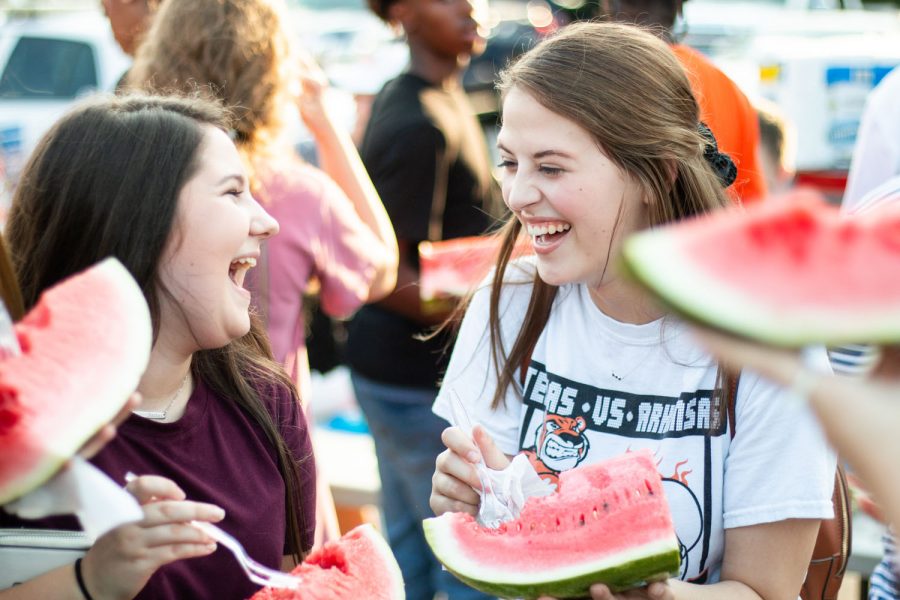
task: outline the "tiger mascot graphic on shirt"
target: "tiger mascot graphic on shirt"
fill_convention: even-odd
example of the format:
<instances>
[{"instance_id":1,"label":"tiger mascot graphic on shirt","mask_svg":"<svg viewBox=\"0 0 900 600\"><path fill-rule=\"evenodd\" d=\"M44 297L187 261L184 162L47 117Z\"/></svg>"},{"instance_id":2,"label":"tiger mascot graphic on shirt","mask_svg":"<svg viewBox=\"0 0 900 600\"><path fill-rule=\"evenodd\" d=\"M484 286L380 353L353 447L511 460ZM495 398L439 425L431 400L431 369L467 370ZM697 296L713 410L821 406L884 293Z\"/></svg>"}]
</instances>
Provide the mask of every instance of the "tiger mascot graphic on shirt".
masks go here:
<instances>
[{"instance_id":1,"label":"tiger mascot graphic on shirt","mask_svg":"<svg viewBox=\"0 0 900 600\"><path fill-rule=\"evenodd\" d=\"M583 435L588 425L582 416L572 418L548 413L535 432L535 442L534 447L522 450L539 476L556 487L561 472L574 468L586 457L589 449L589 440Z\"/></svg>"}]
</instances>

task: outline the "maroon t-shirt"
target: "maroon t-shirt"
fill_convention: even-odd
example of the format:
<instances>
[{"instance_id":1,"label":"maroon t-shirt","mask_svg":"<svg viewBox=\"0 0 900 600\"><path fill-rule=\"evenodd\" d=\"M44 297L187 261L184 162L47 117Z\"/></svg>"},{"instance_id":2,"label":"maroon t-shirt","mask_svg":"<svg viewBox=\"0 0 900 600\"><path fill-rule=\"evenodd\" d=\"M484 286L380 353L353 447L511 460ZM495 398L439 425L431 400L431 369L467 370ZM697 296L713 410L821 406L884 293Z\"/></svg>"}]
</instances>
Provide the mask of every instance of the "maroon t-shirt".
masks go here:
<instances>
[{"instance_id":1,"label":"maroon t-shirt","mask_svg":"<svg viewBox=\"0 0 900 600\"><path fill-rule=\"evenodd\" d=\"M162 475L175 481L191 500L208 502L224 508L227 517L218 525L239 539L252 557L269 567L280 568L282 557L287 551L284 483L278 468L276 451L252 418L233 403L216 396L203 382L199 382L181 419L173 423L161 423L133 416L118 428L118 436L91 461L116 481L124 483L125 473ZM158 570L136 598L142 599L243 599L252 595L259 587L249 581L229 551L221 546L212 555L171 563ZM300 467L300 519L304 549L312 547L315 521L315 471L310 436L305 418L288 390L280 388L266 388L266 393L261 394L289 448L302 463ZM77 522L68 517L29 521L16 520L0 510L0 527L27 527L77 529Z\"/></svg>"}]
</instances>

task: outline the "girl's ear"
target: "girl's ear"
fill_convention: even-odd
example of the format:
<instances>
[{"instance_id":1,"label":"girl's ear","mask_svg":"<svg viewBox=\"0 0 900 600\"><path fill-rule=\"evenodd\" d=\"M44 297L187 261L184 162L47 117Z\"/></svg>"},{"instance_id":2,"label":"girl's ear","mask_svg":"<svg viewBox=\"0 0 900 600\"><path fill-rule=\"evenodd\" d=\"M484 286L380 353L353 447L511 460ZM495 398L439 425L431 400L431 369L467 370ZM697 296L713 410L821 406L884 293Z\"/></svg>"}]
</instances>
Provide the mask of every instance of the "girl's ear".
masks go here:
<instances>
[{"instance_id":1,"label":"girl's ear","mask_svg":"<svg viewBox=\"0 0 900 600\"><path fill-rule=\"evenodd\" d=\"M392 3L388 8L388 20L392 28L398 31L398 33L404 33L408 34L413 26L413 11L407 0L399 0Z\"/></svg>"}]
</instances>

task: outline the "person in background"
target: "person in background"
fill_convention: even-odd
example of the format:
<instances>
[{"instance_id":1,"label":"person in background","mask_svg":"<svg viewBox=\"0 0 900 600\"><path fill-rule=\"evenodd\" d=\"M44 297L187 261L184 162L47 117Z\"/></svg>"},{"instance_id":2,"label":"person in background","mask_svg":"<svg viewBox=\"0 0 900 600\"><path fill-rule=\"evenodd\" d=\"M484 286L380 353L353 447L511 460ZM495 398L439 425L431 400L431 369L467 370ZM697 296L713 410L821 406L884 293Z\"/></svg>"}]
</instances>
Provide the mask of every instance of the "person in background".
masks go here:
<instances>
[{"instance_id":1,"label":"person in background","mask_svg":"<svg viewBox=\"0 0 900 600\"><path fill-rule=\"evenodd\" d=\"M446 362L445 348L451 340L444 334L425 340L418 337L447 318L449 311L424 311L418 289L418 242L482 234L493 224L499 205L491 172L491 162L482 131L462 87L461 74L469 58L483 48L474 0L370 0L370 7L380 18L404 31L411 56L408 70L384 85L374 102L360 150L362 158L391 218L401 252L397 284L389 296L360 310L349 325L346 355L356 396L374 438L382 486L383 509L388 539L401 567L409 600L429 600L438 592L449 594L449 599L485 598L442 569L425 541L421 521L430 516L428 480L441 445L440 434L447 423L430 412Z\"/></svg>"},{"instance_id":2,"label":"person in background","mask_svg":"<svg viewBox=\"0 0 900 600\"><path fill-rule=\"evenodd\" d=\"M149 306L155 335L149 363L138 387L143 403L118 429L117 436L92 458L92 463L114 480L124 482L129 471L140 475L126 486L142 505L144 520L120 526L98 539L82 559L1 593L3 600L21 598L246 599L258 589L236 565L232 556L189 522L216 522L241 542L252 557L271 568L290 568L313 546L315 482L310 436L291 381L271 356L263 329L250 312L250 294L243 286L244 277L264 242L278 231L278 225L253 198L240 156L229 137L225 114L219 106L195 99L128 96L93 99L67 113L43 138L29 160L16 191L7 228L8 242L26 310L34 306L43 290L110 255L116 257L139 283ZM54 518L23 522L0 511L0 527L76 529L75 519Z\"/></svg>"},{"instance_id":3,"label":"person in background","mask_svg":"<svg viewBox=\"0 0 900 600\"><path fill-rule=\"evenodd\" d=\"M569 25L528 52L502 75L503 123L497 140L501 158L503 198L513 215L503 229L503 245L493 278L478 289L468 305L434 411L448 418L456 391L475 427L475 440L454 426L443 432L447 450L437 459L431 504L436 513L478 510L480 483L474 466L481 455L491 469L505 468L510 456L524 452L543 479L555 484L561 472L644 448L654 453L681 548L681 571L670 580L616 595L600 583L591 587L592 598L727 599L797 598L812 553L821 518L831 518L835 462L809 411L780 402L786 391L750 373L743 373L737 386L734 437L726 427L723 374L718 364L687 335L686 327L620 272L622 242L629 234L723 208L729 203L725 188L733 179L733 169L699 119L700 111L683 68L660 39L635 26L615 23L580 23ZM530 239L535 255L511 261L509 252L521 234ZM815 359L827 369L824 348Z\"/></svg>"},{"instance_id":4,"label":"person in background","mask_svg":"<svg viewBox=\"0 0 900 600\"><path fill-rule=\"evenodd\" d=\"M267 245L249 284L254 293L254 303L264 317L276 359L283 363L299 389L301 400L307 408L312 396L306 345L303 296L314 287L321 309L331 317L348 317L364 303L379 300L393 290L397 276L398 250L391 222L349 136L328 106L326 81L316 65L293 48L282 15L285 6L278 0L194 0L163 4L135 61L128 83L148 90L195 89L217 97L236 114L231 133L250 171L252 192L280 224L280 234ZM316 142L321 169L302 161L285 136L283 114L288 110L298 111ZM319 541L339 537L337 519L327 482L319 478Z\"/></svg>"},{"instance_id":5,"label":"person in background","mask_svg":"<svg viewBox=\"0 0 900 600\"><path fill-rule=\"evenodd\" d=\"M871 191L893 177L900 174L900 68L895 68L869 93L861 119L842 205L845 211L853 212L856 204L861 202Z\"/></svg>"},{"instance_id":6,"label":"person in background","mask_svg":"<svg viewBox=\"0 0 900 600\"><path fill-rule=\"evenodd\" d=\"M777 195L787 192L793 185L795 175L796 133L795 129L781 110L772 102L760 99L754 103L758 118L760 133L760 164L765 175L766 187L770 195Z\"/></svg>"},{"instance_id":7,"label":"person in background","mask_svg":"<svg viewBox=\"0 0 900 600\"><path fill-rule=\"evenodd\" d=\"M102 0L102 6L111 26L115 39L124 52L130 56L134 56L139 45L152 20L152 16L158 8L162 0Z\"/></svg>"},{"instance_id":8,"label":"person in background","mask_svg":"<svg viewBox=\"0 0 900 600\"><path fill-rule=\"evenodd\" d=\"M743 204L764 200L768 193L759 156L760 133L756 112L748 99L735 83L708 59L697 51L683 44L677 43L671 31L682 11L683 0L599 0L599 16L618 21L649 27L660 34L668 43L687 73L700 107L701 120L707 124L714 134L720 150L729 155L737 166L738 176L731 191Z\"/></svg>"}]
</instances>

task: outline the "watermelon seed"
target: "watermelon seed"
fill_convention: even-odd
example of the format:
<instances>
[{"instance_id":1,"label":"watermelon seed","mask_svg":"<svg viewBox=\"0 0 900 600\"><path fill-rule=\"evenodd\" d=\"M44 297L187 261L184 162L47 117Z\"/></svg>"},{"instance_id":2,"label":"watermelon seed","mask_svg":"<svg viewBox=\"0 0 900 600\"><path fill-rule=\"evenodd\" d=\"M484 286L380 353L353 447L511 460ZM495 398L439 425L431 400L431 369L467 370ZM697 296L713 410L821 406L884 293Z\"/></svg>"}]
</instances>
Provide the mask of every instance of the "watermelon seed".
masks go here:
<instances>
[{"instance_id":1,"label":"watermelon seed","mask_svg":"<svg viewBox=\"0 0 900 600\"><path fill-rule=\"evenodd\" d=\"M603 506L604 511L608 512L609 510L609 503L604 501Z\"/></svg>"},{"instance_id":2,"label":"watermelon seed","mask_svg":"<svg viewBox=\"0 0 900 600\"><path fill-rule=\"evenodd\" d=\"M579 519L578 524L580 526L585 526L586 522L584 514L581 514Z\"/></svg>"},{"instance_id":3,"label":"watermelon seed","mask_svg":"<svg viewBox=\"0 0 900 600\"><path fill-rule=\"evenodd\" d=\"M556 517L556 531L559 531L560 525L561 527L561 522L559 517Z\"/></svg>"},{"instance_id":4,"label":"watermelon seed","mask_svg":"<svg viewBox=\"0 0 900 600\"><path fill-rule=\"evenodd\" d=\"M595 520L599 518L599 513L596 507L594 507L592 513L592 515Z\"/></svg>"},{"instance_id":5,"label":"watermelon seed","mask_svg":"<svg viewBox=\"0 0 900 600\"><path fill-rule=\"evenodd\" d=\"M521 523L517 523L516 526L516 530L517 532L521 532L522 530L522 525Z\"/></svg>"},{"instance_id":6,"label":"watermelon seed","mask_svg":"<svg viewBox=\"0 0 900 600\"><path fill-rule=\"evenodd\" d=\"M654 495L654 490L650 482L645 479L645 485L650 495Z\"/></svg>"}]
</instances>

